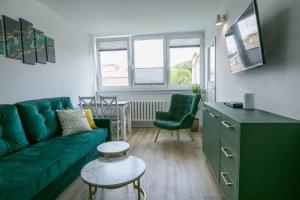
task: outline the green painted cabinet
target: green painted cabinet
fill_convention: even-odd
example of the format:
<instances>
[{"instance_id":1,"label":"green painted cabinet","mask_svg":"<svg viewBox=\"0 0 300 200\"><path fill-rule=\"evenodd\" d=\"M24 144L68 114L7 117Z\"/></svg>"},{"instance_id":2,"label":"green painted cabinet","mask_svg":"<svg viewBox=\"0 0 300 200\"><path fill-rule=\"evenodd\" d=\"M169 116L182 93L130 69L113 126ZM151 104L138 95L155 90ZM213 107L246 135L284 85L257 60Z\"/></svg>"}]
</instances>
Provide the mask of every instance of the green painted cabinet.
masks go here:
<instances>
[{"instance_id":1,"label":"green painted cabinet","mask_svg":"<svg viewBox=\"0 0 300 200\"><path fill-rule=\"evenodd\" d=\"M210 166L217 180L226 200L289 200L300 199L300 122L295 120L260 110L247 110L230 108L221 103L205 103L204 109L203 128L203 151Z\"/></svg>"},{"instance_id":2,"label":"green painted cabinet","mask_svg":"<svg viewBox=\"0 0 300 200\"><path fill-rule=\"evenodd\" d=\"M220 117L219 113L209 108L206 108L204 113L203 114L203 122L204 120L205 128L203 134L203 151L207 157L207 159L216 178L219 179L220 161L220 130L219 132Z\"/></svg>"}]
</instances>

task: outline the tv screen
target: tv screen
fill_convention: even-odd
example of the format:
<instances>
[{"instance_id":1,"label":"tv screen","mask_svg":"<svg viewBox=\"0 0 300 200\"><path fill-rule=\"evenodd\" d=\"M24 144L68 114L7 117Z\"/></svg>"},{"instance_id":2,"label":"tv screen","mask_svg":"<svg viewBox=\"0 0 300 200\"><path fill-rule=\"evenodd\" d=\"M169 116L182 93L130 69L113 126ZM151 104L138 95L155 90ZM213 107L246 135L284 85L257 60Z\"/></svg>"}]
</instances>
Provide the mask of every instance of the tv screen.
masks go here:
<instances>
[{"instance_id":1,"label":"tv screen","mask_svg":"<svg viewBox=\"0 0 300 200\"><path fill-rule=\"evenodd\" d=\"M262 66L265 62L263 47L262 36L260 26L259 18L256 1L253 1L250 5L231 27L229 29L225 36L226 40L227 47L230 66L233 73L242 71L256 67Z\"/></svg>"}]
</instances>

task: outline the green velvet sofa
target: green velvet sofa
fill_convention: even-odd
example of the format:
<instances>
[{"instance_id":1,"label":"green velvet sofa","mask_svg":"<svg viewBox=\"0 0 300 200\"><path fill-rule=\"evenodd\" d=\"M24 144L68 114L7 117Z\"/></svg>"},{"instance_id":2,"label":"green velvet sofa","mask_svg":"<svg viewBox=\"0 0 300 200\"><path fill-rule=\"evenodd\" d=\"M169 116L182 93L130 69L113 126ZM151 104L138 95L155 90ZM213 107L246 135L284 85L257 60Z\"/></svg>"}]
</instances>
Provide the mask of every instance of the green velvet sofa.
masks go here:
<instances>
[{"instance_id":1,"label":"green velvet sofa","mask_svg":"<svg viewBox=\"0 0 300 200\"><path fill-rule=\"evenodd\" d=\"M111 121L108 119L95 119L98 129L89 132L85 132L64 137L62 137L60 124L55 110L73 108L71 101L69 97L58 97L60 98L43 99L21 102L14 105L0 105L0 199L24 200L29 199L53 199L59 195L72 181L80 175L80 171L86 163L98 157L96 146L104 142L111 140Z\"/></svg>"}]
</instances>

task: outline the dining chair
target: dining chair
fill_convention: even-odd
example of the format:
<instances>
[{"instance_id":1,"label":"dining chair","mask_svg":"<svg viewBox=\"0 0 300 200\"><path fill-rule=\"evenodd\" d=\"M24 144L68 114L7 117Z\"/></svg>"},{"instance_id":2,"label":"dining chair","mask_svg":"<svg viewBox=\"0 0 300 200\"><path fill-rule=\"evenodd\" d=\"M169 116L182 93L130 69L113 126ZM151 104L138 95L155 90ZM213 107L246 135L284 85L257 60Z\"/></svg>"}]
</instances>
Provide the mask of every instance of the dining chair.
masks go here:
<instances>
[{"instance_id":1,"label":"dining chair","mask_svg":"<svg viewBox=\"0 0 300 200\"><path fill-rule=\"evenodd\" d=\"M190 128L191 128L194 122L196 113L197 113L199 103L201 96L200 94L185 95L179 94L173 94L171 100L171 104L168 112L156 112L156 117L154 121L154 125L159 128L159 129L154 142L156 142L160 133L161 129L164 129L172 131L171 135L173 135L173 131L177 131L177 136L178 140L180 139L179 132L179 130L185 130L186 132L190 137L192 141L194 140L190 132Z\"/></svg>"},{"instance_id":2,"label":"dining chair","mask_svg":"<svg viewBox=\"0 0 300 200\"><path fill-rule=\"evenodd\" d=\"M87 97L78 96L79 100L79 105L81 109L87 109L87 108L92 110L93 116L97 118L98 116L98 109L96 101L96 97L95 96L91 96Z\"/></svg>"},{"instance_id":3,"label":"dining chair","mask_svg":"<svg viewBox=\"0 0 300 200\"><path fill-rule=\"evenodd\" d=\"M98 98L100 102L100 117L105 118L109 118L112 120L113 126L114 124L117 130L117 140L119 140L120 139L121 123L120 115L117 98L116 95L112 96L106 96L98 95Z\"/></svg>"}]
</instances>

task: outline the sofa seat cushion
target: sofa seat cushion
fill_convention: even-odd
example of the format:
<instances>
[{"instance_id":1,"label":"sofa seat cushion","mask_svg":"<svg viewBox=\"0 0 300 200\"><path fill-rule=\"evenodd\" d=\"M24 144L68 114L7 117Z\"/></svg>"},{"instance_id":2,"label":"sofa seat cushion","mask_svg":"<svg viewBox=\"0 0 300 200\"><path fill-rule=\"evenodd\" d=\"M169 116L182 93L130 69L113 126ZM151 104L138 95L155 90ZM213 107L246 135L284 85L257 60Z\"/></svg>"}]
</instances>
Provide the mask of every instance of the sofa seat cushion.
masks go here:
<instances>
[{"instance_id":1,"label":"sofa seat cushion","mask_svg":"<svg viewBox=\"0 0 300 200\"><path fill-rule=\"evenodd\" d=\"M107 135L107 129L96 129L91 132L86 132L65 137L54 137L50 139L31 146L20 151L0 159L0 190L1 198L6 199L31 199L49 184L59 177L75 163L91 152L96 151L97 145L106 141Z\"/></svg>"},{"instance_id":2,"label":"sofa seat cushion","mask_svg":"<svg viewBox=\"0 0 300 200\"><path fill-rule=\"evenodd\" d=\"M56 111L57 110L61 110L70 108L71 110L73 107L71 101L69 97L61 97L57 98L43 99L21 102L17 104L19 112L26 134L29 139L30 143L36 143L54 136L61 134L61 128Z\"/></svg>"},{"instance_id":3,"label":"sofa seat cushion","mask_svg":"<svg viewBox=\"0 0 300 200\"><path fill-rule=\"evenodd\" d=\"M25 135L25 133L20 119L18 113L16 106L12 105L0 105L0 158L3 156L21 149L29 145L29 143Z\"/></svg>"}]
</instances>

